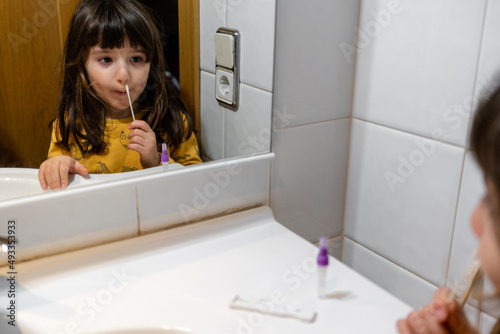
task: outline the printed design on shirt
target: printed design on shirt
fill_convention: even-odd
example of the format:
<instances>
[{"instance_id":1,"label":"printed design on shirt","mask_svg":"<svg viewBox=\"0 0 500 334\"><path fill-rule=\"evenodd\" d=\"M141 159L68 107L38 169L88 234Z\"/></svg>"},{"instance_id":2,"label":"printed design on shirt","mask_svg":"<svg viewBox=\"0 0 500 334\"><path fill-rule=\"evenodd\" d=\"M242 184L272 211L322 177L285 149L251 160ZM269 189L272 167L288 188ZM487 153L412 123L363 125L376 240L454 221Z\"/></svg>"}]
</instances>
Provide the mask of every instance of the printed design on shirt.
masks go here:
<instances>
[{"instance_id":1,"label":"printed design on shirt","mask_svg":"<svg viewBox=\"0 0 500 334\"><path fill-rule=\"evenodd\" d=\"M97 165L95 173L98 174L110 174L110 170L108 168L105 163L99 162L97 162L98 166Z\"/></svg>"},{"instance_id":2,"label":"printed design on shirt","mask_svg":"<svg viewBox=\"0 0 500 334\"><path fill-rule=\"evenodd\" d=\"M191 157L191 155L190 154L186 154L182 156L171 157L176 161L179 160L185 160Z\"/></svg>"},{"instance_id":3,"label":"printed design on shirt","mask_svg":"<svg viewBox=\"0 0 500 334\"><path fill-rule=\"evenodd\" d=\"M120 135L120 142L122 146L126 149L128 149L129 139L128 135L123 131L122 131Z\"/></svg>"},{"instance_id":4,"label":"printed design on shirt","mask_svg":"<svg viewBox=\"0 0 500 334\"><path fill-rule=\"evenodd\" d=\"M127 172L135 171L139 169L138 168L133 166L123 166L121 173L122 171L122 173Z\"/></svg>"},{"instance_id":5,"label":"printed design on shirt","mask_svg":"<svg viewBox=\"0 0 500 334\"><path fill-rule=\"evenodd\" d=\"M76 160L78 161L82 159L83 157L81 151L76 143L72 143L74 144L70 144L69 147L70 156Z\"/></svg>"}]
</instances>

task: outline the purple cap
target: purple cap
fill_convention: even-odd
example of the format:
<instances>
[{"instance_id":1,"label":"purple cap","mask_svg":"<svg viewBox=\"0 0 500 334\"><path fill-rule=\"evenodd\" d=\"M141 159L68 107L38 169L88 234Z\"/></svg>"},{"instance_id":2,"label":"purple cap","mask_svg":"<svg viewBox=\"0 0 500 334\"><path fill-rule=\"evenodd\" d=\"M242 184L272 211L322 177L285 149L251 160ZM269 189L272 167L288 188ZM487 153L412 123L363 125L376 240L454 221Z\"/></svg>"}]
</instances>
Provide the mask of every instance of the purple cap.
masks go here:
<instances>
[{"instance_id":1,"label":"purple cap","mask_svg":"<svg viewBox=\"0 0 500 334\"><path fill-rule=\"evenodd\" d=\"M320 266L327 266L329 262L328 253L328 245L327 239L326 237L322 237L320 240L320 251L317 258L317 264Z\"/></svg>"},{"instance_id":2,"label":"purple cap","mask_svg":"<svg viewBox=\"0 0 500 334\"><path fill-rule=\"evenodd\" d=\"M169 157L167 149L167 147L166 143L163 143L162 146L161 161L162 165L164 163L169 163Z\"/></svg>"}]
</instances>

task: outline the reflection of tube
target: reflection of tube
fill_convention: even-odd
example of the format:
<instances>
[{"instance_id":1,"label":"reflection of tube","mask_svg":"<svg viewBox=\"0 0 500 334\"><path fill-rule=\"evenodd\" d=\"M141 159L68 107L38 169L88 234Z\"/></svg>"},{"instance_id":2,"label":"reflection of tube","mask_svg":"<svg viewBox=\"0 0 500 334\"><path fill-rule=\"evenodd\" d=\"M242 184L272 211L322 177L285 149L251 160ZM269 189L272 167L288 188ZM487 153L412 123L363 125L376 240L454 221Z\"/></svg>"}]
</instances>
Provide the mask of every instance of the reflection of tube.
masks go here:
<instances>
[{"instance_id":1,"label":"reflection of tube","mask_svg":"<svg viewBox=\"0 0 500 334\"><path fill-rule=\"evenodd\" d=\"M329 261L328 256L328 249L327 240L325 236L320 239L320 251L317 258L317 262L318 268L317 267L318 283L318 298L326 298L326 279L327 269Z\"/></svg>"},{"instance_id":2,"label":"reflection of tube","mask_svg":"<svg viewBox=\"0 0 500 334\"><path fill-rule=\"evenodd\" d=\"M162 143L161 163L162 166L168 167L169 161L169 157L167 149L167 145L166 143Z\"/></svg>"}]
</instances>

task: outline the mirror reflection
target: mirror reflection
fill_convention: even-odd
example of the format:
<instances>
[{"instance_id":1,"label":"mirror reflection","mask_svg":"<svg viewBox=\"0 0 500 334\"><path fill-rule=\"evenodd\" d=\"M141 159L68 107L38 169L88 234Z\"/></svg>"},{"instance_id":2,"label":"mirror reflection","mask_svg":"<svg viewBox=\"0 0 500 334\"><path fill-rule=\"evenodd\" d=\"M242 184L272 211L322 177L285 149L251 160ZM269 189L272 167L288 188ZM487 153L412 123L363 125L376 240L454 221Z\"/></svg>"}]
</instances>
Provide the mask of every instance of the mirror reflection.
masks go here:
<instances>
[{"instance_id":1,"label":"mirror reflection","mask_svg":"<svg viewBox=\"0 0 500 334\"><path fill-rule=\"evenodd\" d=\"M3 82L9 82L2 94L0 107L5 117L0 129L4 139L0 145L0 167L38 168L47 157L51 140L51 131L48 125L55 116L60 99L72 97L75 88L60 84L61 71L60 66L71 19L78 0L58 1L53 0L42 3L25 3L14 5L5 0L3 8L9 15L0 28L6 32L2 53L8 60L1 65L0 72ZM213 82L207 84L199 81L210 69L200 75L200 45L213 44L213 35L216 30L203 36L204 40L200 42L199 13L200 4L196 1L167 1L157 2L142 0L143 4L151 7L162 23L157 25L162 34L161 40L165 53L165 66L169 89L178 89L187 114L191 120L192 128L186 128L190 141L198 141L198 146L192 144L189 152L173 152L176 145L167 142L171 160L187 166L201 161L195 158L191 161L188 156L202 156L203 161L208 161L270 151L270 103L264 107L268 119L264 125L261 121L252 122L253 114L243 115L243 111L232 112L230 116L220 116L228 112L216 102L214 93L207 97L204 89L200 95L200 86L205 87L213 86ZM100 128L77 119L72 128L59 128L52 134L55 143L61 142L70 153L74 151L75 156L92 149L93 142L99 151L103 146L92 139L90 127ZM167 134L154 128L156 139L156 154L138 164L121 164L122 170L114 170L101 161L95 161L100 166L87 171L93 173L102 173L128 171L155 165L160 156L162 139L166 142ZM154 122L155 116L150 112L151 104L146 102L153 94L146 94L154 85L149 74L148 81L142 82L145 88L142 93L130 85L132 108L136 106L136 114ZM100 99L105 100L98 92L100 84L85 68L86 82L83 82L78 92L89 95L95 93ZM62 129L85 139L81 147L78 141L72 143L60 136ZM101 140L110 147L128 146L120 132L115 142ZM131 108L124 90L119 90L127 105L119 106L124 113L117 115L121 120ZM213 14L218 20L219 12L204 8L203 16L208 17ZM256 148L251 139L258 138L259 133L262 140ZM230 142L233 132L244 138ZM60 152L51 145L51 156ZM137 43L132 38L129 42L132 50ZM88 116L93 121L101 124L103 120ZM67 117L59 109L59 119ZM215 108L220 115L210 115ZM202 119L208 121L208 125L201 124ZM269 65L272 70L272 52ZM214 118L218 121L218 125L214 127ZM215 56L205 54L205 59ZM178 123L170 128L180 128ZM223 141L229 141L234 147L228 145ZM262 108L258 104L250 108ZM111 43L109 49L115 46Z\"/></svg>"}]
</instances>

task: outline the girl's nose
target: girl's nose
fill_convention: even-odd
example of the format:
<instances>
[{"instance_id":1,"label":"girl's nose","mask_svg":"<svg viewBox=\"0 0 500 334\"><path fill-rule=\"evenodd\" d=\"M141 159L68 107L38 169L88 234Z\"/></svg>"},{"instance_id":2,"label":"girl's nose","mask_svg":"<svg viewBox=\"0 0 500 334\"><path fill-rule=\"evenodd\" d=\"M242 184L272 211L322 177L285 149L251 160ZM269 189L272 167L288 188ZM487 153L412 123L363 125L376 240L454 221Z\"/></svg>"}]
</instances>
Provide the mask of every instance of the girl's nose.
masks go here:
<instances>
[{"instance_id":1,"label":"girl's nose","mask_svg":"<svg viewBox=\"0 0 500 334\"><path fill-rule=\"evenodd\" d=\"M121 63L121 62L117 64L118 67L116 73L116 79L119 83L123 85L127 84L130 79L130 74L127 67L125 63Z\"/></svg>"}]
</instances>

